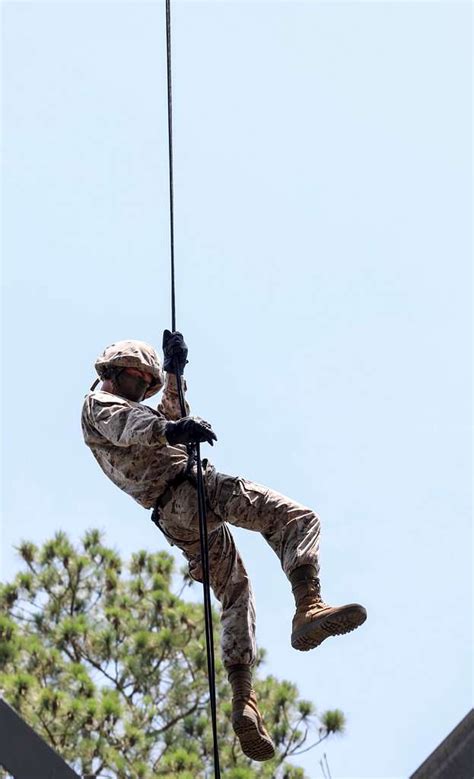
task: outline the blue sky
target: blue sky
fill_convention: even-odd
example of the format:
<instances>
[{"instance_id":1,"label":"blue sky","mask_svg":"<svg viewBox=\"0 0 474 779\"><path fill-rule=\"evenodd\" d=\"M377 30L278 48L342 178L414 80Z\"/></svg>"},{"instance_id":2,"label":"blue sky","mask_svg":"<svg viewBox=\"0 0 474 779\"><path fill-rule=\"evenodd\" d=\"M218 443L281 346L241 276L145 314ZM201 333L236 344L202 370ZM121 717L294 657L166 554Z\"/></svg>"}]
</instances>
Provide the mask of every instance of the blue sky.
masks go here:
<instances>
[{"instance_id":1,"label":"blue sky","mask_svg":"<svg viewBox=\"0 0 474 779\"><path fill-rule=\"evenodd\" d=\"M257 535L234 531L256 590L259 643L268 650L266 672L292 680L319 708L340 707L348 717L347 735L324 746L334 779L399 779L410 774L471 708L471 567L470 178L471 132L470 99L471 9L469 3L174 2L173 51L178 323L190 347L189 398L195 412L211 421L220 439L211 456L218 469L257 480L316 508L322 517L322 579L325 598L334 603L358 600L368 608L369 622L353 635L329 641L311 654L294 653L288 645L293 607L289 587L272 552ZM120 551L168 548L143 510L104 478L82 442L79 421L82 399L94 377L93 362L106 343L132 336L160 345L162 329L170 325L164 9L160 3L78 3L6 2L3 7L3 423L4 427L2 573L8 579L18 567L13 547L22 537L42 541L61 527L76 538L89 526L101 526ZM322 777L317 749L299 759L312 779Z\"/></svg>"}]
</instances>

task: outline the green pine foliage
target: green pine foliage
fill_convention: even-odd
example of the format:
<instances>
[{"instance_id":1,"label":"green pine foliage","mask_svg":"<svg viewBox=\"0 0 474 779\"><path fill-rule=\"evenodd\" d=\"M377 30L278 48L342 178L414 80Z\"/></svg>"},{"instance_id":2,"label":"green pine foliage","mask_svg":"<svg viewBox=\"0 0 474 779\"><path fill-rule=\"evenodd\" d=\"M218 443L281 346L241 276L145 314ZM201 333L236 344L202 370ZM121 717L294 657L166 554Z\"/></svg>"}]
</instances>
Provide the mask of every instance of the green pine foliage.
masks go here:
<instances>
[{"instance_id":1,"label":"green pine foliage","mask_svg":"<svg viewBox=\"0 0 474 779\"><path fill-rule=\"evenodd\" d=\"M44 739L49 742L80 775L118 779L175 779L204 779L212 774L212 734L209 715L203 616L203 608L180 597L189 581L185 575L179 595L172 590L176 579L173 557L165 552L138 551L126 565L115 551L106 545L99 530L87 531L77 549L62 531L40 548L26 541L18 548L25 569L0 588L0 687L5 698ZM218 653L216 660L219 741L222 774L228 779L304 779L305 773L288 761L332 734L344 731L344 715L338 710L325 712L318 718L312 703L300 699L294 683L260 675L255 685L266 723L278 749L276 759L259 765L243 756L230 724L231 692ZM219 619L214 616L215 646L219 647Z\"/></svg>"}]
</instances>

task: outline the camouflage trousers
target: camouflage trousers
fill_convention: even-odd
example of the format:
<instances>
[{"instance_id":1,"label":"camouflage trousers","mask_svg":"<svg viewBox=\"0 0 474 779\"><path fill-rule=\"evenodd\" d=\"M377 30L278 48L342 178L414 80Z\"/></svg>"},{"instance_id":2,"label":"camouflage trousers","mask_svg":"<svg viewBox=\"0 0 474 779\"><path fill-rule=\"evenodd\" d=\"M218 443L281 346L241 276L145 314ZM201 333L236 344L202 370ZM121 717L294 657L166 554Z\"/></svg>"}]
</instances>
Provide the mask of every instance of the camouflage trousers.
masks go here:
<instances>
[{"instance_id":1,"label":"camouflage trousers","mask_svg":"<svg viewBox=\"0 0 474 779\"><path fill-rule=\"evenodd\" d=\"M278 556L284 573L288 576L299 565L313 564L319 571L318 560L320 523L318 515L309 509L272 490L240 477L233 477L216 472L214 468L208 466L205 473L210 577L210 585L221 606L222 642L222 658L226 667L236 664L254 665L256 657L256 644L255 640L256 620L255 604L250 580L231 533L228 524L259 532ZM185 482L173 490L171 498L164 507L155 512L154 519L170 543L179 547L188 561L190 574L193 579L202 582L197 494L193 484Z\"/></svg>"}]
</instances>

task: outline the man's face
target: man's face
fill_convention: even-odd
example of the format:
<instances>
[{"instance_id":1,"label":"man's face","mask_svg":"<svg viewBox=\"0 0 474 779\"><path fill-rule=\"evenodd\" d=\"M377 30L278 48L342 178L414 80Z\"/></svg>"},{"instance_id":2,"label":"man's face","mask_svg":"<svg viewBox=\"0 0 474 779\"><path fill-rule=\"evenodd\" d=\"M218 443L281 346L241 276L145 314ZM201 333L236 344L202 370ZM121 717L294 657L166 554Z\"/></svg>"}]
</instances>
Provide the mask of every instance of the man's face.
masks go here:
<instances>
[{"instance_id":1,"label":"man's face","mask_svg":"<svg viewBox=\"0 0 474 779\"><path fill-rule=\"evenodd\" d=\"M135 402L141 402L145 397L146 393L153 381L153 375L149 372L134 368L124 368L118 375L114 382L120 394L124 397Z\"/></svg>"},{"instance_id":2,"label":"man's face","mask_svg":"<svg viewBox=\"0 0 474 779\"><path fill-rule=\"evenodd\" d=\"M147 382L150 386L153 382L153 377L151 373L134 368L125 368L124 372L129 374L133 376L138 376L144 378Z\"/></svg>"}]
</instances>

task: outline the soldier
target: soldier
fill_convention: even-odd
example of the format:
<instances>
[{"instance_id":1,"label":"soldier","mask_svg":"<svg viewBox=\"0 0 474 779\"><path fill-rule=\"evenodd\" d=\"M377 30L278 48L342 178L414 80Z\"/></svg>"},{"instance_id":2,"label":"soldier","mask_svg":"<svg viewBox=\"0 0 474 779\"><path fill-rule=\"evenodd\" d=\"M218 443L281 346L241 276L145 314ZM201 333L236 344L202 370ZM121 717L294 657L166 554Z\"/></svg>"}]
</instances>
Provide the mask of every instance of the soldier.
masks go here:
<instances>
[{"instance_id":1,"label":"soldier","mask_svg":"<svg viewBox=\"0 0 474 779\"><path fill-rule=\"evenodd\" d=\"M85 442L108 477L146 509L153 509L153 520L171 544L179 547L187 560L191 577L202 582L195 471L188 467L187 444L199 441L211 444L217 439L210 425L198 417L188 416L181 418L175 372L182 376L187 359L187 348L181 334L165 331L163 340L165 381L156 350L143 342L134 340L120 341L106 348L94 364L103 386L94 392L98 379L85 399L82 415L82 425ZM290 643L297 650L306 651L316 647L329 636L350 632L366 620L366 611L360 604L330 607L321 599L318 563L320 520L315 512L273 491L246 479L218 473L208 461L203 461L207 504L207 520L211 587L221 605L222 655L233 692L232 724L244 753L253 760L263 761L274 757L274 746L261 718L252 684L251 671L256 659L255 626L255 607L250 581L227 523L260 532L279 558L282 567L291 584L296 604ZM163 396L156 411L141 402L157 393L164 386Z\"/></svg>"}]
</instances>

